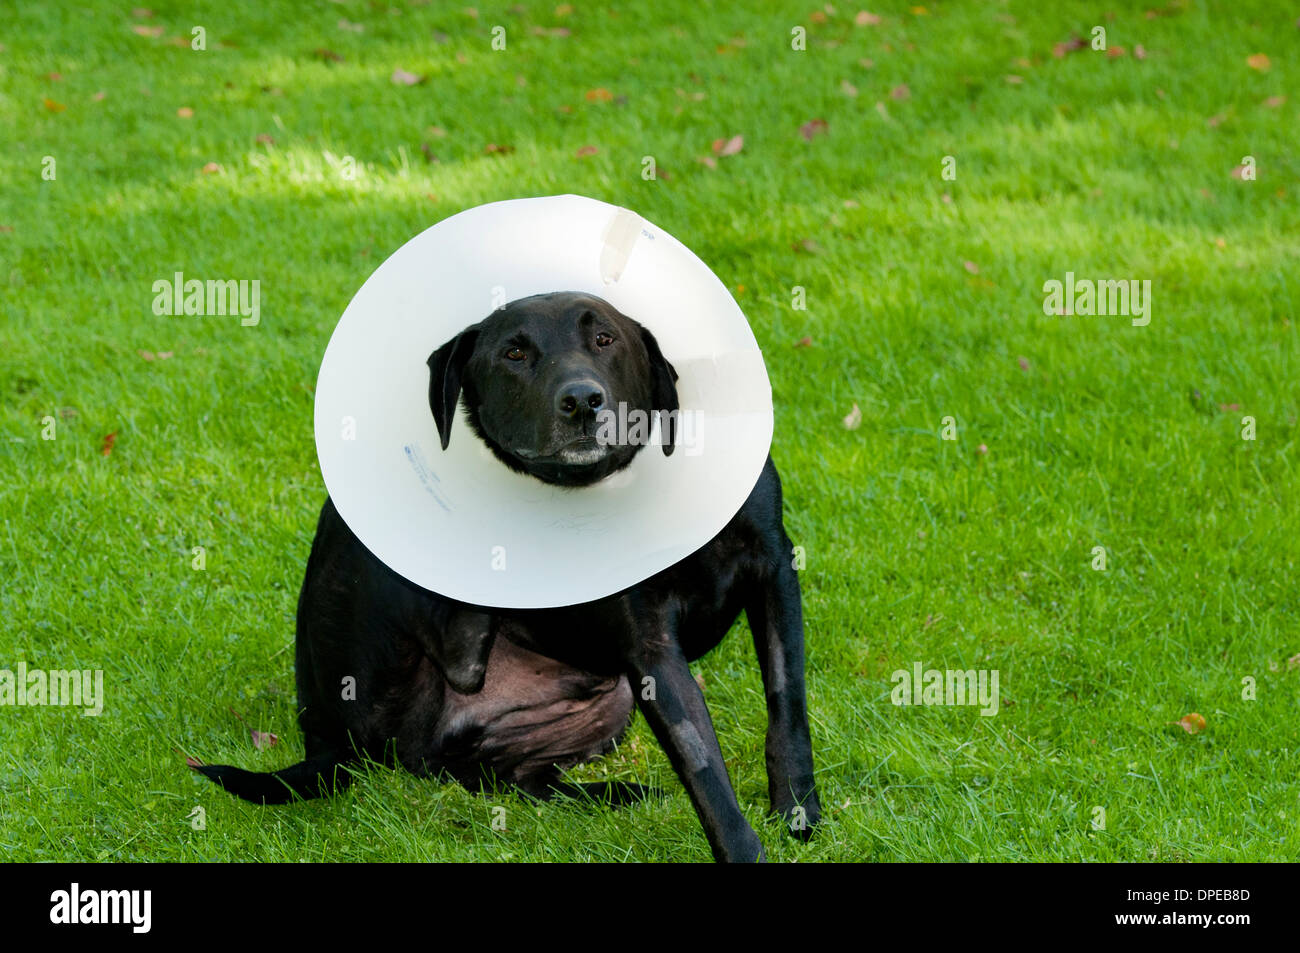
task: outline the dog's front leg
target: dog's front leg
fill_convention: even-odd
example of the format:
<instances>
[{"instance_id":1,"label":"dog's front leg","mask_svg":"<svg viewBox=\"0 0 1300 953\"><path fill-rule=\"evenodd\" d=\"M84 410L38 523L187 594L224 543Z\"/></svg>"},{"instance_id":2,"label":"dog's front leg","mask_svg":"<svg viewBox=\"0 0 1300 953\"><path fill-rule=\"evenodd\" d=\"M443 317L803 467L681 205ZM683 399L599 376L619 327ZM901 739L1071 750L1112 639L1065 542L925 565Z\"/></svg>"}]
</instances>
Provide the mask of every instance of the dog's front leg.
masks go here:
<instances>
[{"instance_id":1,"label":"dog's front leg","mask_svg":"<svg viewBox=\"0 0 1300 953\"><path fill-rule=\"evenodd\" d=\"M488 612L443 599L438 604L428 623L417 628L416 635L425 651L439 666L451 687L460 694L476 694L483 688L489 658L495 635L496 618Z\"/></svg>"},{"instance_id":2,"label":"dog's front leg","mask_svg":"<svg viewBox=\"0 0 1300 953\"><path fill-rule=\"evenodd\" d=\"M763 679L768 712L768 724L765 747L771 808L784 819L793 836L806 840L822 816L815 787L804 674L804 635L800 589L797 574L786 555L791 548L785 533L785 553L776 553L771 574L746 608Z\"/></svg>"},{"instance_id":3,"label":"dog's front leg","mask_svg":"<svg viewBox=\"0 0 1300 953\"><path fill-rule=\"evenodd\" d=\"M629 651L629 673L638 704L691 798L716 860L730 862L765 861L763 846L741 811L729 779L710 716L702 694L674 637L658 637Z\"/></svg>"}]
</instances>

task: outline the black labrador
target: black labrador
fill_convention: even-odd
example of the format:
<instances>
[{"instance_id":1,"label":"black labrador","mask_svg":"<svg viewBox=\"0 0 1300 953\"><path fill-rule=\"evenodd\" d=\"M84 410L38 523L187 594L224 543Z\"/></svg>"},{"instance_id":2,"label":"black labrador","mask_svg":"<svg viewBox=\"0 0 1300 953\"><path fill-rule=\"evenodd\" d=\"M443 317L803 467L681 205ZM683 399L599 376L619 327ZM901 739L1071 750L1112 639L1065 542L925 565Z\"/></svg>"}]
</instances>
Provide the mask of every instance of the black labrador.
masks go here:
<instances>
[{"instance_id":1,"label":"black labrador","mask_svg":"<svg viewBox=\"0 0 1300 953\"><path fill-rule=\"evenodd\" d=\"M457 602L420 587L391 571L362 545L327 498L309 558L297 610L296 679L307 760L271 774L197 763L195 768L241 798L271 804L330 793L350 780L346 767L364 757L402 765L418 775L448 775L473 791L497 780L538 798L586 794L623 804L645 794L638 784L564 784L560 771L610 751L639 706L691 798L716 860L764 860L763 845L737 805L705 700L687 664L715 648L744 609L752 629L767 700L766 762L771 806L797 837L807 838L820 818L806 708L801 600L790 540L783 527L781 483L770 457L745 504L716 537L692 555L636 585L596 601L562 608L521 610L488 608ZM430 357L430 406L445 450L461 395L473 429L505 466L553 484L585 487L628 465L642 446L596 440L594 423L600 411L623 402L646 413L678 410L676 374L649 331L598 297L564 291L515 300L445 344ZM340 690L347 675L355 678L353 694ZM670 431L661 452L674 450Z\"/></svg>"}]
</instances>

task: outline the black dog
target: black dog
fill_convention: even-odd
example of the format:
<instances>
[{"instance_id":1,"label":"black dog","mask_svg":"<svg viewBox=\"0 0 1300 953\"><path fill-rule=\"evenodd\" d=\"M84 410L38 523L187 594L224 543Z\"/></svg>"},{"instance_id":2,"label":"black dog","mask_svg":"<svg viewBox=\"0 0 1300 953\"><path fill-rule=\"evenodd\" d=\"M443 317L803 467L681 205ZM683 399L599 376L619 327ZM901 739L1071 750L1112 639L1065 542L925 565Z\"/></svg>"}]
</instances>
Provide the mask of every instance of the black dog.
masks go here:
<instances>
[{"instance_id":1,"label":"black dog","mask_svg":"<svg viewBox=\"0 0 1300 953\"><path fill-rule=\"evenodd\" d=\"M347 764L369 758L398 762L416 774L447 774L473 791L494 777L536 797L585 792L623 803L644 793L635 785L571 785L560 782L560 770L606 753L628 725L635 704L641 709L690 796L717 860L763 860L763 846L738 807L704 698L687 665L718 645L743 609L753 631L768 707L766 757L771 805L797 836L807 838L819 818L806 709L801 601L790 541L783 528L780 479L770 457L746 503L715 538L684 560L615 595L565 608L519 610L478 607L445 598L397 576L362 545L327 499L321 515L297 609L296 676L307 760L278 772L260 774L226 766L196 766L198 770L241 798L273 804L330 792L348 782ZM505 465L553 484L586 486L627 465L641 447L604 445L593 436L597 411L623 403L646 412L677 410L676 375L649 331L599 298L571 292L518 299L457 336L430 356L430 405L445 450L461 393L473 428ZM347 676L355 677L355 699L339 689Z\"/></svg>"}]
</instances>

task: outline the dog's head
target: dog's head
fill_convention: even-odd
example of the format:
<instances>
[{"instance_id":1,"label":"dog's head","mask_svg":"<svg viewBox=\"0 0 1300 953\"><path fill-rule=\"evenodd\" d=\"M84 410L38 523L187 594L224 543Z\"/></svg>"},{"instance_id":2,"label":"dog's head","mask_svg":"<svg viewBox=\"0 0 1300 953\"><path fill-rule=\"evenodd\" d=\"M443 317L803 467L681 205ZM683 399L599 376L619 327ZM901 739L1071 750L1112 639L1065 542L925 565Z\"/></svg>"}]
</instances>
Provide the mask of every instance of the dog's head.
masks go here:
<instances>
[{"instance_id":1,"label":"dog's head","mask_svg":"<svg viewBox=\"0 0 1300 953\"><path fill-rule=\"evenodd\" d=\"M430 355L430 404L444 451L448 446L459 397L463 393L471 427L506 466L553 484L585 487L628 465L645 441L636 428L610 427L610 421L648 421L654 412L672 415L661 417L663 453L672 454L677 403L676 374L649 331L599 297L573 292L558 292L515 300L459 334Z\"/></svg>"}]
</instances>

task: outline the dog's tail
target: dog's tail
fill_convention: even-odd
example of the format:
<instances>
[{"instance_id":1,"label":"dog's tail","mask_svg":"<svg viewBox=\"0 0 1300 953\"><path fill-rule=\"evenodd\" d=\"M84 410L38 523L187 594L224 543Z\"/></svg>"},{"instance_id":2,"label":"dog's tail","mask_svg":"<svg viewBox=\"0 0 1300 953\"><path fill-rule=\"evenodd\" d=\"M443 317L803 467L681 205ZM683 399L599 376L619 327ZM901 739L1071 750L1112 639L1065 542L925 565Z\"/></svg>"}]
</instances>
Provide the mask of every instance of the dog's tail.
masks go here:
<instances>
[{"instance_id":1,"label":"dog's tail","mask_svg":"<svg viewBox=\"0 0 1300 953\"><path fill-rule=\"evenodd\" d=\"M297 798L308 799L332 794L348 786L352 776L345 768L350 759L337 752L331 751L308 759L284 769L272 772L254 772L231 766L202 764L191 758L187 758L187 764L234 795L246 800L267 805L286 804Z\"/></svg>"}]
</instances>

